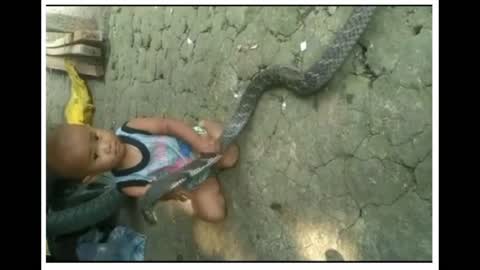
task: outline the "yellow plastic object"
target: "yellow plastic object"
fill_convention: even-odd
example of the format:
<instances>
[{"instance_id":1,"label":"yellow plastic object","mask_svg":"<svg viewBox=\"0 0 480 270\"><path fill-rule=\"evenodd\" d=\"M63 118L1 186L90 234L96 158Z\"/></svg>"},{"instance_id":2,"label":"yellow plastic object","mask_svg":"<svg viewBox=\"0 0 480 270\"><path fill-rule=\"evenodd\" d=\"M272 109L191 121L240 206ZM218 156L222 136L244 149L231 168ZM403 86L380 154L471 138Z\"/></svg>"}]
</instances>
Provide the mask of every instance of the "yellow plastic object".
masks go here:
<instances>
[{"instance_id":1,"label":"yellow plastic object","mask_svg":"<svg viewBox=\"0 0 480 270\"><path fill-rule=\"evenodd\" d=\"M95 108L93 104L93 101L90 95L86 84L79 76L72 62L68 60L65 60L65 66L72 83L71 88L71 95L64 112L67 124L80 124L91 125L93 120L93 115Z\"/></svg>"}]
</instances>

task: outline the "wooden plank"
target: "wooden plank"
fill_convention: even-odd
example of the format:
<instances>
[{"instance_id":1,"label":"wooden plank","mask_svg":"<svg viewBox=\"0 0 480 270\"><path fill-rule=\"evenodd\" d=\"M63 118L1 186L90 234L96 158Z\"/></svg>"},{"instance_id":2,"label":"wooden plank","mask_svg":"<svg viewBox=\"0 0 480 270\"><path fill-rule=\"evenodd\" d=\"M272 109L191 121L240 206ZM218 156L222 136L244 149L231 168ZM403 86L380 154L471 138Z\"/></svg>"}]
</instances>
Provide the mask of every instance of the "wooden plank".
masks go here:
<instances>
[{"instance_id":1,"label":"wooden plank","mask_svg":"<svg viewBox=\"0 0 480 270\"><path fill-rule=\"evenodd\" d=\"M46 43L51 42L64 36L67 33L61 32L47 32L46 37Z\"/></svg>"},{"instance_id":2,"label":"wooden plank","mask_svg":"<svg viewBox=\"0 0 480 270\"><path fill-rule=\"evenodd\" d=\"M56 13L47 13L46 20L46 25L47 31L68 32L73 32L77 30L98 30L95 20L83 18L75 16L68 15Z\"/></svg>"},{"instance_id":3,"label":"wooden plank","mask_svg":"<svg viewBox=\"0 0 480 270\"><path fill-rule=\"evenodd\" d=\"M104 37L102 32L98 30L79 30L74 32L73 41L74 42L91 43L95 44L96 43L102 42Z\"/></svg>"},{"instance_id":4,"label":"wooden plank","mask_svg":"<svg viewBox=\"0 0 480 270\"><path fill-rule=\"evenodd\" d=\"M103 34L101 31L91 30L79 30L72 33L65 33L60 37L58 37L57 33L52 33L51 37L52 35L57 37L55 39L51 38L49 42L47 42L47 48L51 48L58 47L71 44L80 43L95 46L99 46L103 40ZM47 32L47 40L49 40L49 32Z\"/></svg>"},{"instance_id":5,"label":"wooden plank","mask_svg":"<svg viewBox=\"0 0 480 270\"><path fill-rule=\"evenodd\" d=\"M100 57L101 55L101 49L89 45L81 44L73 44L75 45L63 46L65 47L51 48L47 48L47 55L59 56L60 55L79 55L95 57Z\"/></svg>"},{"instance_id":6,"label":"wooden plank","mask_svg":"<svg viewBox=\"0 0 480 270\"><path fill-rule=\"evenodd\" d=\"M104 69L100 61L87 57L69 57L76 69L79 74L81 74L96 77L100 77L104 75ZM47 61L47 68L58 70L66 71L65 64L65 57L61 56L47 56L46 63Z\"/></svg>"},{"instance_id":7,"label":"wooden plank","mask_svg":"<svg viewBox=\"0 0 480 270\"><path fill-rule=\"evenodd\" d=\"M49 33L47 33L47 42L46 46L47 48L51 48L63 46L72 43L73 39L73 34L71 33L62 33L62 36L54 39L50 38L50 41L48 41L49 39Z\"/></svg>"}]
</instances>

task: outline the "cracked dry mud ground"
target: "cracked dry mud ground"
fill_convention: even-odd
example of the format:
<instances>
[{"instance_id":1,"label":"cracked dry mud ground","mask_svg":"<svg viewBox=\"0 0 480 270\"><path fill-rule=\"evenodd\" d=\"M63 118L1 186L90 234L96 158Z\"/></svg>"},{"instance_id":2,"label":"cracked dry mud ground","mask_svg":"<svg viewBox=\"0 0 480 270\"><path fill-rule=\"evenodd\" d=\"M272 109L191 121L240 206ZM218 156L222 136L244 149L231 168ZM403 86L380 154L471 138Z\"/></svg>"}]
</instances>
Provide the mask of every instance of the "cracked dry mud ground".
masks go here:
<instances>
[{"instance_id":1,"label":"cracked dry mud ground","mask_svg":"<svg viewBox=\"0 0 480 270\"><path fill-rule=\"evenodd\" d=\"M322 260L341 257L346 260L432 260L432 16L430 7L384 7L378 9L366 31L343 66L320 94L301 100L282 88L264 95L253 117L240 137L241 159L236 168L220 173L228 208L228 217L224 223L215 225L189 219L165 203L156 207L160 222L156 226L146 225L130 204L120 214L120 220L147 234L146 260ZM88 80L97 109L94 121L97 127L115 128L128 119L137 116L166 115L185 119L192 122L205 118L227 121L254 73L272 64L285 64L305 68L312 64L331 41L336 30L349 16L352 8L342 6L330 11L325 7L205 7L112 7L106 30L110 47L105 80ZM70 84L64 73L48 72L47 89L48 125L61 122ZM305 52L299 49L303 40L307 45Z\"/></svg>"}]
</instances>

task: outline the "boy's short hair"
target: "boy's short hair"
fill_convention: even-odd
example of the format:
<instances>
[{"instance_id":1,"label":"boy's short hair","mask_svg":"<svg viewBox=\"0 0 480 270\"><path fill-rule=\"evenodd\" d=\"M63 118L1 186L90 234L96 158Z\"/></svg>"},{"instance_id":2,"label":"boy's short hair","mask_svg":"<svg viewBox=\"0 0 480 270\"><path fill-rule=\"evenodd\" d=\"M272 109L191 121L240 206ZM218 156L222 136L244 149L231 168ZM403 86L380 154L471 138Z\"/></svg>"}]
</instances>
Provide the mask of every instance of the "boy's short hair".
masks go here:
<instances>
[{"instance_id":1,"label":"boy's short hair","mask_svg":"<svg viewBox=\"0 0 480 270\"><path fill-rule=\"evenodd\" d=\"M62 124L47 128L47 145L46 149L47 159L47 167L55 173L61 176L74 179L82 179L86 176L82 169L74 162L73 158L68 155L73 152L70 150L75 146L70 138L72 125L68 124Z\"/></svg>"}]
</instances>

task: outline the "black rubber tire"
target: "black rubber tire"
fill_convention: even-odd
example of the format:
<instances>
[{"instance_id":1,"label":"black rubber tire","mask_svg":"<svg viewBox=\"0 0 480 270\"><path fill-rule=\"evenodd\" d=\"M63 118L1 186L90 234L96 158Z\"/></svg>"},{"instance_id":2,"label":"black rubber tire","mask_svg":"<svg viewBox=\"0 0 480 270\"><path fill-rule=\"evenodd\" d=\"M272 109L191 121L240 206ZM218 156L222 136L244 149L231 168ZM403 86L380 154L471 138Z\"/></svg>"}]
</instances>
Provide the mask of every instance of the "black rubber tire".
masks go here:
<instances>
[{"instance_id":1,"label":"black rubber tire","mask_svg":"<svg viewBox=\"0 0 480 270\"><path fill-rule=\"evenodd\" d=\"M47 234L50 236L54 236L66 234L74 232L96 224L108 218L116 212L122 204L122 203L127 197L118 191L116 188L112 187L99 196L91 200L74 207L56 211L50 211L47 215Z\"/></svg>"}]
</instances>

